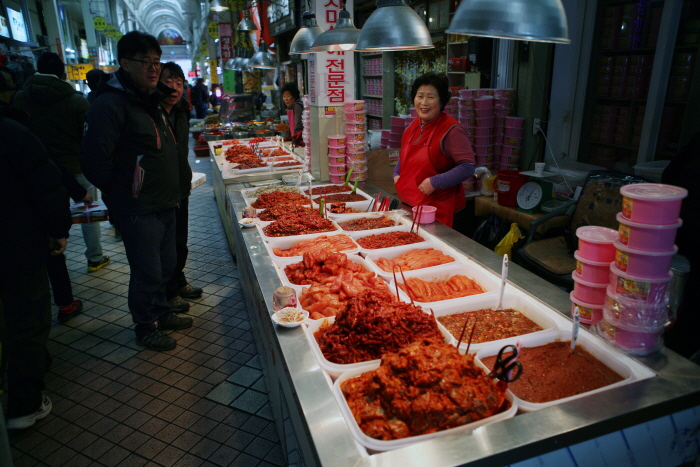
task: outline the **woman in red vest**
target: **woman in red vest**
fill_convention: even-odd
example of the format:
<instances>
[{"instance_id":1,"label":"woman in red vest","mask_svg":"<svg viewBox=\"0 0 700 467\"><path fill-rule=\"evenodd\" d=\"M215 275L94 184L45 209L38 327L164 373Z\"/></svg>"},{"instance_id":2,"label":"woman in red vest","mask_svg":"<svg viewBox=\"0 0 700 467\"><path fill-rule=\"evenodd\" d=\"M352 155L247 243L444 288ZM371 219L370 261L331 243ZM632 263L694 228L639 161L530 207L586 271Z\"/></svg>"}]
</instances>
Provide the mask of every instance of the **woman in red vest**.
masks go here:
<instances>
[{"instance_id":1,"label":"woman in red vest","mask_svg":"<svg viewBox=\"0 0 700 467\"><path fill-rule=\"evenodd\" d=\"M465 129L459 122L442 111L450 99L449 84L447 76L430 72L416 79L412 86L411 95L418 116L405 131L402 138L399 162L394 171L394 180L399 198L409 206L427 205L437 207L436 219L451 228L455 213L464 209L466 204L463 182L474 174L474 154Z\"/></svg>"}]
</instances>

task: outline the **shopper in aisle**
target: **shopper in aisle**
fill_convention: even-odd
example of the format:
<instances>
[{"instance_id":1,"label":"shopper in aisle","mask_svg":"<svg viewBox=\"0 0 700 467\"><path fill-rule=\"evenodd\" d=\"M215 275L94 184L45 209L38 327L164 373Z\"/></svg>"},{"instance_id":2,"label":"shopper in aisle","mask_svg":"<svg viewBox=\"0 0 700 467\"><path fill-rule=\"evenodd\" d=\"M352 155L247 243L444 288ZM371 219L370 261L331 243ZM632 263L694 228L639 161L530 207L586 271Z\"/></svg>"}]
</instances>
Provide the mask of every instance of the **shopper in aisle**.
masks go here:
<instances>
[{"instance_id":1,"label":"shopper in aisle","mask_svg":"<svg viewBox=\"0 0 700 467\"><path fill-rule=\"evenodd\" d=\"M102 77L107 74L103 70L99 69L94 69L86 72L86 80L90 91L86 97L89 103L92 104L97 94L97 90Z\"/></svg>"},{"instance_id":2,"label":"shopper in aisle","mask_svg":"<svg viewBox=\"0 0 700 467\"><path fill-rule=\"evenodd\" d=\"M59 170L49 158L46 150L37 137L31 134L27 128L9 116L18 115L3 101L0 108L0 197L7 201L3 213L8 223L0 232L0 299L3 317L7 330L7 347L1 350L8 355L7 378L7 429L25 429L48 415L52 407L51 400L42 394L51 360L47 345L51 324L51 312L49 288L45 266L49 238L55 239L56 248L53 253L60 254L65 250L71 221ZM0 72L0 92L9 88L4 76Z\"/></svg>"},{"instance_id":3,"label":"shopper in aisle","mask_svg":"<svg viewBox=\"0 0 700 467\"><path fill-rule=\"evenodd\" d=\"M166 287L166 297L173 312L187 312L190 306L183 298L193 299L201 297L202 289L189 284L184 274L184 269L188 254L188 229L189 197L191 189L192 172L188 160L189 149L188 144L189 127L188 122L189 103L183 98L184 90L185 76L180 66L173 62L168 62L163 65L160 77L160 81L176 91L160 101L168 122L173 130L177 143L179 176L180 184L180 200L176 212L175 242L177 259L173 275Z\"/></svg>"},{"instance_id":4,"label":"shopper in aisle","mask_svg":"<svg viewBox=\"0 0 700 467\"><path fill-rule=\"evenodd\" d=\"M192 103L195 109L197 119L203 119L206 117L208 106L209 93L205 84L203 78L198 78L195 85L191 88Z\"/></svg>"},{"instance_id":5,"label":"shopper in aisle","mask_svg":"<svg viewBox=\"0 0 700 467\"><path fill-rule=\"evenodd\" d=\"M177 316L171 312L165 294L166 285L172 274L176 263L175 242L175 210L180 199L177 148L173 132L169 128L159 103L174 90L159 82L161 49L155 37L133 30L118 41L117 52L120 68L109 76L98 90L98 97L87 113L86 131L82 143L81 162L86 175L102 191L114 223L121 233L130 269L128 304L134 322L137 343L157 351L172 350L176 345L176 341L162 332L166 330L181 330L191 327L193 318Z\"/></svg>"},{"instance_id":6,"label":"shopper in aisle","mask_svg":"<svg viewBox=\"0 0 700 467\"><path fill-rule=\"evenodd\" d=\"M288 118L288 124L290 128L290 137L286 139L293 142L296 146L303 146L302 136L303 128L303 119L302 121L303 105L300 96L300 92L295 82L288 82L282 87L281 92L282 98L285 105Z\"/></svg>"},{"instance_id":7,"label":"shopper in aisle","mask_svg":"<svg viewBox=\"0 0 700 467\"><path fill-rule=\"evenodd\" d=\"M418 115L403 134L399 160L394 171L394 180L399 198L409 206L429 205L437 208L436 219L449 227L456 221L455 229L462 231L461 225L467 223L464 211L466 204L463 182L475 173L474 154L465 129L458 121L443 112L445 106L450 98L449 83L446 75L430 72L414 80L411 96Z\"/></svg>"}]
</instances>

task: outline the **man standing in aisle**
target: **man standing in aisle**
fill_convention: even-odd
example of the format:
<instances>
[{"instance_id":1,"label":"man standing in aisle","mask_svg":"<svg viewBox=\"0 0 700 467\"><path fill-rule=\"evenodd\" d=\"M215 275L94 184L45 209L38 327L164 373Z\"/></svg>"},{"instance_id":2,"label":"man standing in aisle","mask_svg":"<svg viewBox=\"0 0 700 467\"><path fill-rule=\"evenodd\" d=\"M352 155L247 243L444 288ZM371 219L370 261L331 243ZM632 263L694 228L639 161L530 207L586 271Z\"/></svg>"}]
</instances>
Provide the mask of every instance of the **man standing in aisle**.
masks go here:
<instances>
[{"instance_id":1,"label":"man standing in aisle","mask_svg":"<svg viewBox=\"0 0 700 467\"><path fill-rule=\"evenodd\" d=\"M191 92L192 98L192 102L195 108L196 116L197 119L204 119L206 116L208 105L209 93L205 84L203 78L198 78L195 85L192 88Z\"/></svg>"},{"instance_id":2,"label":"man standing in aisle","mask_svg":"<svg viewBox=\"0 0 700 467\"><path fill-rule=\"evenodd\" d=\"M184 274L184 269L188 254L187 242L188 238L188 216L189 196L191 189L192 172L188 160L189 149L188 144L189 127L188 122L189 104L183 97L184 92L185 76L180 66L173 62L168 62L163 65L160 77L160 81L176 91L161 101L168 123L173 130L177 141L179 176L180 180L180 201L176 213L176 255L177 259L174 273L166 288L166 296L173 312L187 312L190 306L183 298L192 299L201 297L202 289L189 284Z\"/></svg>"},{"instance_id":3,"label":"man standing in aisle","mask_svg":"<svg viewBox=\"0 0 700 467\"><path fill-rule=\"evenodd\" d=\"M64 63L56 53L46 52L37 61L37 72L26 81L23 89L15 97L15 105L29 112L30 116L29 128L42 142L50 152L55 163L74 176L76 181L90 194L83 200L88 202L99 199L97 191L82 173L79 160L80 146L85 120L85 115L89 107L87 99L67 82ZM109 264L110 258L104 255L101 243L101 223L85 223L81 225L85 246L88 272L94 272Z\"/></svg>"},{"instance_id":4,"label":"man standing in aisle","mask_svg":"<svg viewBox=\"0 0 700 467\"><path fill-rule=\"evenodd\" d=\"M118 41L117 52L120 68L100 86L98 97L87 113L85 133L82 144L81 163L87 177L101 190L115 225L121 232L131 274L127 301L134 322L137 344L161 351L174 349L176 341L162 332L166 330L182 330L192 326L192 318L177 316L171 312L165 294L166 285L173 272L176 260L175 239L175 212L180 199L177 149L173 132L169 129L159 102L174 90L159 82L161 49L155 37L133 30Z\"/></svg>"}]
</instances>

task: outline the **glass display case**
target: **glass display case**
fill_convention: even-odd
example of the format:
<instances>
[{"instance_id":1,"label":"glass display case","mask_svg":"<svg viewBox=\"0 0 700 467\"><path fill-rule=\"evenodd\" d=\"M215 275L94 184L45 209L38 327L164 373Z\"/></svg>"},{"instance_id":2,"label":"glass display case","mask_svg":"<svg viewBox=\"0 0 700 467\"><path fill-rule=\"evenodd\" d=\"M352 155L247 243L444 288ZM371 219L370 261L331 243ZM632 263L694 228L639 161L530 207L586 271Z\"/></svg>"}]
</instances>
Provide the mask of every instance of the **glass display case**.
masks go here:
<instances>
[{"instance_id":1,"label":"glass display case","mask_svg":"<svg viewBox=\"0 0 700 467\"><path fill-rule=\"evenodd\" d=\"M254 94L235 94L233 95L223 95L220 110L220 116L223 122L228 123L247 122L255 119Z\"/></svg>"}]
</instances>

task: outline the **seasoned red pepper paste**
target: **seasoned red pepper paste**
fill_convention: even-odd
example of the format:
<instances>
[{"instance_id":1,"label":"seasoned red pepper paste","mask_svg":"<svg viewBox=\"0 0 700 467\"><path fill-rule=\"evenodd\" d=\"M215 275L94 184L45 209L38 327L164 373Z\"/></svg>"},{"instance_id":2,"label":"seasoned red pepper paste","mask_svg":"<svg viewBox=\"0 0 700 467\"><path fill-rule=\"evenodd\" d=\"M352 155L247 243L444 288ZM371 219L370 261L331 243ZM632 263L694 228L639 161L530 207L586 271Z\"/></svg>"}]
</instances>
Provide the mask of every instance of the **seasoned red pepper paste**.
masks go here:
<instances>
[{"instance_id":1,"label":"seasoned red pepper paste","mask_svg":"<svg viewBox=\"0 0 700 467\"><path fill-rule=\"evenodd\" d=\"M506 309L501 311L497 311L492 309L483 309L479 311L459 313L438 317L438 321L456 338L459 338L466 319L469 314L475 313L478 318L478 320L471 343L478 343L489 342L497 340L531 333L542 330L541 327L518 311L513 309ZM471 327L465 335L471 332Z\"/></svg>"},{"instance_id":2,"label":"seasoned red pepper paste","mask_svg":"<svg viewBox=\"0 0 700 467\"><path fill-rule=\"evenodd\" d=\"M594 357L579 345L570 354L570 341L556 341L542 346L534 347L523 347L518 357L523 367L522 375L517 381L509 385L509 389L519 398L529 402L540 403L552 401L591 391L624 380L621 376ZM481 359L488 368L493 368L496 356Z\"/></svg>"}]
</instances>

